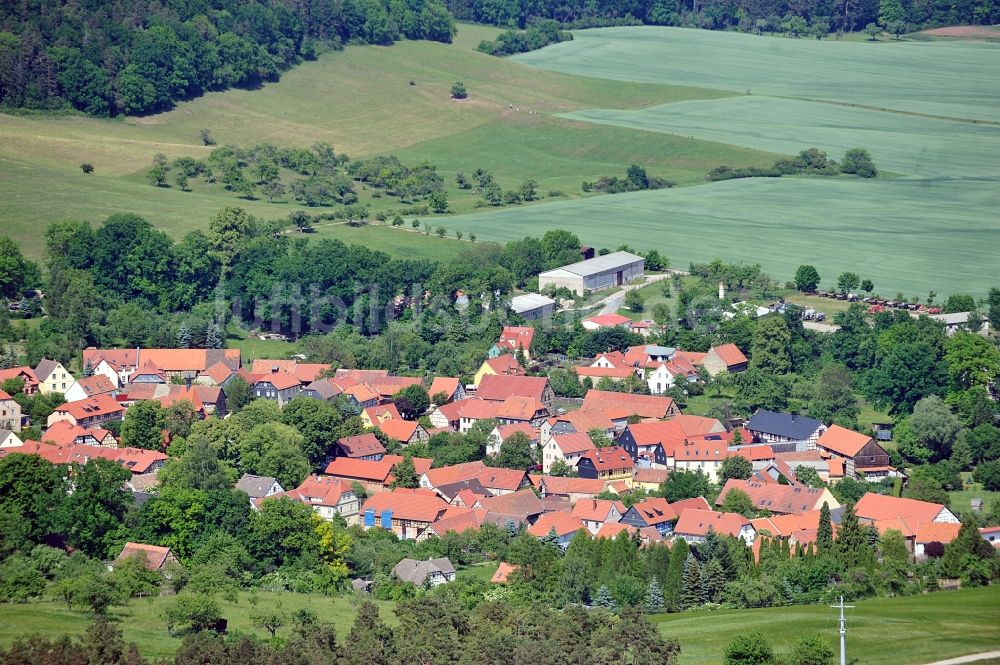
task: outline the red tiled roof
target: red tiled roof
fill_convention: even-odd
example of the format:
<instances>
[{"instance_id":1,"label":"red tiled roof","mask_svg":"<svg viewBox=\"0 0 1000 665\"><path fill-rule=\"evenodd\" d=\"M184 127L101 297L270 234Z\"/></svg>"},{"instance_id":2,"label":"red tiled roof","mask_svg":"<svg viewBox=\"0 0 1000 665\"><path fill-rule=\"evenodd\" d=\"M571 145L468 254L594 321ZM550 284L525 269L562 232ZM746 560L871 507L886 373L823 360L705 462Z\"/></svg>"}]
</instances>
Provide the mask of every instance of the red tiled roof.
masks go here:
<instances>
[{"instance_id":1,"label":"red tiled roof","mask_svg":"<svg viewBox=\"0 0 1000 665\"><path fill-rule=\"evenodd\" d=\"M5 369L0 369L0 383L10 379L19 378L25 379L26 383L38 384L39 382L32 368L27 366L21 366Z\"/></svg>"},{"instance_id":2,"label":"red tiled roof","mask_svg":"<svg viewBox=\"0 0 1000 665\"><path fill-rule=\"evenodd\" d=\"M634 462L629 453L619 446L609 446L611 447L589 450L581 455L581 460L586 459L590 460L597 471L611 471L629 469L634 468Z\"/></svg>"},{"instance_id":3,"label":"red tiled roof","mask_svg":"<svg viewBox=\"0 0 1000 665\"><path fill-rule=\"evenodd\" d=\"M633 474L633 481L639 483L654 483L659 485L666 481L669 476L669 470L656 468L644 467L635 470Z\"/></svg>"},{"instance_id":4,"label":"red tiled roof","mask_svg":"<svg viewBox=\"0 0 1000 665\"><path fill-rule=\"evenodd\" d=\"M619 511L619 514L624 514L626 510L623 504L619 501L615 501L604 499L586 499L577 501L570 514L577 519L591 521L605 521L613 507Z\"/></svg>"},{"instance_id":5,"label":"red tiled roof","mask_svg":"<svg viewBox=\"0 0 1000 665\"><path fill-rule=\"evenodd\" d=\"M504 326L500 336L499 343L504 344L514 349L520 349L529 350L532 342L535 331L534 327L524 326Z\"/></svg>"},{"instance_id":6,"label":"red tiled roof","mask_svg":"<svg viewBox=\"0 0 1000 665\"><path fill-rule=\"evenodd\" d=\"M554 530L557 536L562 537L585 529L584 524L578 519L563 511L547 512L540 516L536 522L526 530L529 534L542 539Z\"/></svg>"},{"instance_id":7,"label":"red tiled roof","mask_svg":"<svg viewBox=\"0 0 1000 665\"><path fill-rule=\"evenodd\" d=\"M61 405L55 409L55 413L65 413L78 421L87 418L110 415L123 412L123 407L113 398L107 394L102 394Z\"/></svg>"},{"instance_id":8,"label":"red tiled roof","mask_svg":"<svg viewBox=\"0 0 1000 665\"><path fill-rule=\"evenodd\" d=\"M548 495L568 495L572 494L591 495L595 496L604 490L604 482L598 479L591 479L530 474L529 479L533 486L540 489L544 483Z\"/></svg>"},{"instance_id":9,"label":"red tiled roof","mask_svg":"<svg viewBox=\"0 0 1000 665\"><path fill-rule=\"evenodd\" d=\"M604 377L626 379L634 374L634 369L627 367L613 367L609 368L601 367L583 366L581 367L573 367L573 370L577 375L585 377Z\"/></svg>"},{"instance_id":10,"label":"red tiled roof","mask_svg":"<svg viewBox=\"0 0 1000 665\"><path fill-rule=\"evenodd\" d=\"M817 440L817 445L843 457L852 459L873 439L865 434L858 433L833 423Z\"/></svg>"},{"instance_id":11,"label":"red tiled roof","mask_svg":"<svg viewBox=\"0 0 1000 665\"><path fill-rule=\"evenodd\" d=\"M748 519L739 514L690 509L683 512L680 516L674 528L674 533L684 535L705 536L711 528L719 535L739 536L741 528L751 523Z\"/></svg>"},{"instance_id":12,"label":"red tiled roof","mask_svg":"<svg viewBox=\"0 0 1000 665\"><path fill-rule=\"evenodd\" d=\"M684 499L675 502L669 505L677 514L679 516L686 510L693 509L710 511L711 507L708 502L704 497L693 497L695 498Z\"/></svg>"},{"instance_id":13,"label":"red tiled roof","mask_svg":"<svg viewBox=\"0 0 1000 665\"><path fill-rule=\"evenodd\" d=\"M362 434L339 439L337 443L339 447L347 458L357 458L386 453L385 448L376 436L370 432L367 432Z\"/></svg>"},{"instance_id":14,"label":"red tiled roof","mask_svg":"<svg viewBox=\"0 0 1000 665\"><path fill-rule=\"evenodd\" d=\"M536 442L539 438L539 431L528 423L522 422L517 422L504 425L498 425L497 430L500 437L501 441L505 441L511 435L519 432L525 434L531 440Z\"/></svg>"},{"instance_id":15,"label":"red tiled roof","mask_svg":"<svg viewBox=\"0 0 1000 665\"><path fill-rule=\"evenodd\" d=\"M663 418L667 416L674 404L674 400L670 397L647 395L639 395L609 391L588 390L580 409L605 410L614 407L624 407L630 410L631 414L652 418Z\"/></svg>"},{"instance_id":16,"label":"red tiled roof","mask_svg":"<svg viewBox=\"0 0 1000 665\"><path fill-rule=\"evenodd\" d=\"M2 390L0 390L0 400L4 401L8 401L13 399L11 395Z\"/></svg>"},{"instance_id":17,"label":"red tiled roof","mask_svg":"<svg viewBox=\"0 0 1000 665\"><path fill-rule=\"evenodd\" d=\"M493 497L483 497L478 500L478 504L490 512L499 515L526 519L544 512L545 508L541 501L529 487L525 489Z\"/></svg>"},{"instance_id":18,"label":"red tiled roof","mask_svg":"<svg viewBox=\"0 0 1000 665\"><path fill-rule=\"evenodd\" d=\"M622 315L616 314L603 314L583 319L583 322L589 322L601 327L613 327L631 324L631 319Z\"/></svg>"},{"instance_id":19,"label":"red tiled roof","mask_svg":"<svg viewBox=\"0 0 1000 665\"><path fill-rule=\"evenodd\" d=\"M448 504L431 491L427 490L414 490L404 491L398 489L388 492L378 492L364 502L363 513L373 509L378 517L385 511L391 511L393 519L399 519L431 523L437 520L448 508Z\"/></svg>"},{"instance_id":20,"label":"red tiled roof","mask_svg":"<svg viewBox=\"0 0 1000 665\"><path fill-rule=\"evenodd\" d=\"M402 461L402 457L395 455L386 455L380 460L376 461L339 457L330 462L323 473L332 476L349 479L383 483L387 481L395 464Z\"/></svg>"},{"instance_id":21,"label":"red tiled roof","mask_svg":"<svg viewBox=\"0 0 1000 665\"><path fill-rule=\"evenodd\" d=\"M220 362L217 362L200 374L201 376L205 376L213 380L218 385L223 384L233 373L233 369L224 363Z\"/></svg>"},{"instance_id":22,"label":"red tiled roof","mask_svg":"<svg viewBox=\"0 0 1000 665\"><path fill-rule=\"evenodd\" d=\"M933 522L945 507L940 504L905 498L899 498L871 493L867 493L855 504L855 511L859 517L875 521L897 517L902 518L915 525Z\"/></svg>"},{"instance_id":23,"label":"red tiled roof","mask_svg":"<svg viewBox=\"0 0 1000 665\"><path fill-rule=\"evenodd\" d=\"M444 515L431 525L436 535L441 536L449 532L461 533L470 529L478 530L484 520L487 513L486 509L460 508L453 506L448 508Z\"/></svg>"},{"instance_id":24,"label":"red tiled roof","mask_svg":"<svg viewBox=\"0 0 1000 665\"><path fill-rule=\"evenodd\" d=\"M686 435L680 422L673 420L667 421L642 422L627 425L627 429L638 446L652 446L660 443L667 457L673 457L677 448L681 447L685 441Z\"/></svg>"},{"instance_id":25,"label":"red tiled roof","mask_svg":"<svg viewBox=\"0 0 1000 665\"><path fill-rule=\"evenodd\" d=\"M264 375L258 375L257 383L269 383L277 390L283 390L301 385L302 381L293 374L279 372L277 373L271 373Z\"/></svg>"},{"instance_id":26,"label":"red tiled roof","mask_svg":"<svg viewBox=\"0 0 1000 665\"><path fill-rule=\"evenodd\" d=\"M712 434L717 434L726 441L732 440L732 432L726 432L725 427L716 419L693 415L685 414L679 414L671 418L671 422L677 423L688 437L701 436Z\"/></svg>"},{"instance_id":27,"label":"red tiled roof","mask_svg":"<svg viewBox=\"0 0 1000 665\"><path fill-rule=\"evenodd\" d=\"M678 514L671 504L665 499L657 497L653 497L634 504L633 507L648 526L654 526L666 522L674 521L678 518Z\"/></svg>"},{"instance_id":28,"label":"red tiled roof","mask_svg":"<svg viewBox=\"0 0 1000 665\"><path fill-rule=\"evenodd\" d=\"M141 553L145 553L146 557L145 567L151 570L159 570L164 564L167 558L170 554L170 548L138 543L128 542L116 559L115 564L120 563L131 557Z\"/></svg>"},{"instance_id":29,"label":"red tiled roof","mask_svg":"<svg viewBox=\"0 0 1000 665\"><path fill-rule=\"evenodd\" d=\"M432 381L428 393L431 397L440 392L447 394L449 399L453 397L459 388L460 382L459 378L453 377L435 377Z\"/></svg>"},{"instance_id":30,"label":"red tiled roof","mask_svg":"<svg viewBox=\"0 0 1000 665\"><path fill-rule=\"evenodd\" d=\"M376 420L376 426L380 431L391 439L405 443L410 441L420 426L417 422L391 418L380 423Z\"/></svg>"},{"instance_id":31,"label":"red tiled roof","mask_svg":"<svg viewBox=\"0 0 1000 665\"><path fill-rule=\"evenodd\" d=\"M705 461L720 462L731 455L725 442L700 441L698 442L688 442L684 445L679 447L675 450L675 457L678 462L683 461Z\"/></svg>"},{"instance_id":32,"label":"red tiled roof","mask_svg":"<svg viewBox=\"0 0 1000 665\"><path fill-rule=\"evenodd\" d=\"M522 470L489 467L484 469L476 476L483 487L492 490L498 490L515 491L519 489L526 480L526 472Z\"/></svg>"},{"instance_id":33,"label":"red tiled roof","mask_svg":"<svg viewBox=\"0 0 1000 665\"><path fill-rule=\"evenodd\" d=\"M729 343L713 347L710 351L714 350L721 360L729 367L749 362L746 357L735 344Z\"/></svg>"},{"instance_id":34,"label":"red tiled roof","mask_svg":"<svg viewBox=\"0 0 1000 665\"><path fill-rule=\"evenodd\" d=\"M544 377L514 376L508 375L484 375L477 389L477 398L495 401L502 401L512 396L529 397L541 402L548 384L548 379Z\"/></svg>"},{"instance_id":35,"label":"red tiled roof","mask_svg":"<svg viewBox=\"0 0 1000 665\"><path fill-rule=\"evenodd\" d=\"M578 432L567 434L555 435L552 438L563 455L571 455L597 449L587 433Z\"/></svg>"},{"instance_id":36,"label":"red tiled roof","mask_svg":"<svg viewBox=\"0 0 1000 665\"><path fill-rule=\"evenodd\" d=\"M491 583L498 584L503 584L508 582L508 577L520 567L516 564L512 564L505 562L500 562L497 569L491 579Z\"/></svg>"},{"instance_id":37,"label":"red tiled roof","mask_svg":"<svg viewBox=\"0 0 1000 665\"><path fill-rule=\"evenodd\" d=\"M734 451L735 455L743 457L750 461L763 461L775 459L775 454L770 446L764 445L752 445L748 446L741 446L738 450Z\"/></svg>"},{"instance_id":38,"label":"red tiled roof","mask_svg":"<svg viewBox=\"0 0 1000 665\"><path fill-rule=\"evenodd\" d=\"M324 476L310 475L298 487L285 493L289 498L311 506L336 506L344 493L353 493L349 483L339 478Z\"/></svg>"},{"instance_id":39,"label":"red tiled roof","mask_svg":"<svg viewBox=\"0 0 1000 665\"><path fill-rule=\"evenodd\" d=\"M387 404L382 404L365 408L364 411L373 424L376 424L381 420L386 418L391 419L403 419L395 404L389 403Z\"/></svg>"},{"instance_id":40,"label":"red tiled roof","mask_svg":"<svg viewBox=\"0 0 1000 665\"><path fill-rule=\"evenodd\" d=\"M482 461L473 461L464 463L427 470L424 474L432 487L449 484L478 477L481 472L486 468Z\"/></svg>"},{"instance_id":41,"label":"red tiled roof","mask_svg":"<svg viewBox=\"0 0 1000 665\"><path fill-rule=\"evenodd\" d=\"M765 484L745 480L729 479L716 501L717 506L722 505L726 495L733 489L737 489L747 494L756 508L769 510L773 513L789 514L805 512L819 509L818 505L824 494L823 490L800 486L782 485L777 483ZM831 508L837 507L831 504Z\"/></svg>"},{"instance_id":42,"label":"red tiled roof","mask_svg":"<svg viewBox=\"0 0 1000 665\"><path fill-rule=\"evenodd\" d=\"M509 354L503 354L494 358L487 359L485 362L497 375L525 375L525 370L513 355Z\"/></svg>"},{"instance_id":43,"label":"red tiled roof","mask_svg":"<svg viewBox=\"0 0 1000 665\"><path fill-rule=\"evenodd\" d=\"M330 369L330 364L308 363L300 363L296 360L282 359L255 359L251 366L251 373L257 375L269 375L279 373L292 374L303 383L308 383L314 381L325 371Z\"/></svg>"},{"instance_id":44,"label":"red tiled roof","mask_svg":"<svg viewBox=\"0 0 1000 665\"><path fill-rule=\"evenodd\" d=\"M94 374L94 375L77 380L76 384L89 396L100 394L113 392L116 388L110 379L106 376L102 374Z\"/></svg>"},{"instance_id":45,"label":"red tiled roof","mask_svg":"<svg viewBox=\"0 0 1000 665\"><path fill-rule=\"evenodd\" d=\"M91 367L97 367L103 359L116 368L136 367L148 360L153 362L156 366L168 372L194 371L199 373L218 362L223 362L239 368L241 357L240 349L133 349L104 349L88 348L83 351L83 364L90 363Z\"/></svg>"}]
</instances>

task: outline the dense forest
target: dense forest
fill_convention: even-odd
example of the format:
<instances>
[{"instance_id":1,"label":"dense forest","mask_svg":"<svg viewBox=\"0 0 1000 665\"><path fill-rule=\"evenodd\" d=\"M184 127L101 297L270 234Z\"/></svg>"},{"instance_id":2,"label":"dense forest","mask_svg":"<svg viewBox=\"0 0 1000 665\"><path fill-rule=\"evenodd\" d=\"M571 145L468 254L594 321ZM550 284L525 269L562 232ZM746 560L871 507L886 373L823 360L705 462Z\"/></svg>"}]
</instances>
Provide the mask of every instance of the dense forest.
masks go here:
<instances>
[{"instance_id":1,"label":"dense forest","mask_svg":"<svg viewBox=\"0 0 1000 665\"><path fill-rule=\"evenodd\" d=\"M141 114L166 109L175 101L197 96L209 90L255 86L278 79L280 72L326 48L339 48L348 43L389 44L401 38L450 42L455 31L453 18L438 0L411 0L405 3L385 0L194 0L81 1L43 0L0 4L0 106L51 110L69 107L94 115Z\"/></svg>"},{"instance_id":2,"label":"dense forest","mask_svg":"<svg viewBox=\"0 0 1000 665\"><path fill-rule=\"evenodd\" d=\"M536 0L532 2L487 0L445 0L455 19L523 29L540 19L554 19L569 28L640 24L677 26L721 30L737 29L746 32L788 32L796 35L805 34L807 26L818 37L834 32L848 32L862 29L871 22L890 30L889 24L899 21L907 26L907 30L955 24L991 24L1000 21L1000 6L987 0L818 0L658 0L599 0L569 3L558 0Z\"/></svg>"}]
</instances>

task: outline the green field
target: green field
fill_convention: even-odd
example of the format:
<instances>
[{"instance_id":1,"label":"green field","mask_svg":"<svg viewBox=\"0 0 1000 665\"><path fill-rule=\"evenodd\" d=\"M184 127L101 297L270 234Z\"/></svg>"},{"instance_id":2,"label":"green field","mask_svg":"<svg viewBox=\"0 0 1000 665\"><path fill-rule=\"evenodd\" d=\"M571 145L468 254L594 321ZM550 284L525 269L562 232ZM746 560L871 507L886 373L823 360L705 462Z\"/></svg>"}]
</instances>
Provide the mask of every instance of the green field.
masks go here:
<instances>
[{"instance_id":1,"label":"green field","mask_svg":"<svg viewBox=\"0 0 1000 665\"><path fill-rule=\"evenodd\" d=\"M916 177L1000 177L1000 125L964 122L796 99L764 97L754 95L712 100L671 103L640 110L588 110L570 113L565 117L612 125L701 138L786 154L814 146L826 151L831 158L838 160L848 148L862 146L870 151L880 169Z\"/></svg>"},{"instance_id":2,"label":"green field","mask_svg":"<svg viewBox=\"0 0 1000 665\"><path fill-rule=\"evenodd\" d=\"M1000 121L999 86L995 73L1000 63L1000 44L980 42L863 42L799 39L675 28L631 27L576 31L573 40L513 57L517 61L553 71L625 81L702 86L746 94L821 100L948 117Z\"/></svg>"},{"instance_id":3,"label":"green field","mask_svg":"<svg viewBox=\"0 0 1000 665\"><path fill-rule=\"evenodd\" d=\"M924 296L928 291L984 293L997 282L995 266L1000 255L1000 218L994 212L1000 204L1000 187L993 181L968 182L957 188L953 181L882 180L868 181L787 178L734 180L693 187L588 198L449 218L444 225L474 233L481 239L511 240L549 228L571 228L587 245L614 248L625 242L639 249L655 248L671 258L673 266L683 268L691 261L725 260L761 263L773 277L783 282L792 278L798 264L815 264L826 285L832 285L841 271L852 270L873 279L878 293L891 297L901 290L907 297Z\"/></svg>"},{"instance_id":4,"label":"green field","mask_svg":"<svg viewBox=\"0 0 1000 665\"><path fill-rule=\"evenodd\" d=\"M938 659L1000 648L1000 636L995 629L1000 619L1000 590L995 587L915 597L861 601L848 615L848 655L867 665L917 665ZM824 606L800 606L757 610L726 610L653 616L662 633L681 642L680 665L713 665L720 662L725 646L737 632L760 629L780 652L787 652L801 634L818 633L835 642L835 612ZM0 645L7 645L19 637L29 635L82 634L91 620L89 611L68 610L64 604L51 600L21 604L0 604ZM169 636L162 619L163 604L170 598L135 599L127 607L113 608L112 616L119 621L126 641L135 641L144 655L151 658L169 657L180 644L180 638ZM348 634L353 619L355 598L281 593L259 593L259 604L281 603L286 612L308 607L336 626L338 637ZM229 629L265 637L266 633L254 628L248 619L252 608L249 594L241 593L237 603L223 603L223 614L229 621ZM493 572L493 565L462 570L459 575L484 576ZM392 624L391 603L380 603L382 616Z\"/></svg>"},{"instance_id":5,"label":"green field","mask_svg":"<svg viewBox=\"0 0 1000 665\"><path fill-rule=\"evenodd\" d=\"M33 634L52 636L62 634L81 635L92 621L92 613L84 610L69 610L64 603L53 601L39 601L22 604L0 604L0 645L6 646L18 638ZM124 634L125 642L135 642L143 655L149 658L164 658L172 656L181 643L183 637L171 637L168 633L162 615L165 603L172 601L169 597L133 599L128 606L111 608L111 618L117 621ZM284 610L290 614L296 610L307 608L316 612L320 620L334 623L339 638L347 634L354 620L356 598L352 596L331 597L314 594L278 593L261 592L257 594L259 606L271 607L280 602ZM269 637L267 632L254 627L249 618L253 610L248 593L241 593L236 603L220 601L224 617L228 620L228 631L254 634L261 638ZM391 602L378 602L382 617L390 623L395 623ZM288 634L287 627L278 634Z\"/></svg>"},{"instance_id":6,"label":"green field","mask_svg":"<svg viewBox=\"0 0 1000 665\"><path fill-rule=\"evenodd\" d=\"M867 665L916 665L955 656L1000 649L1000 590L993 587L948 593L939 593L907 598L871 600L854 603L858 607L848 611L847 662L858 662ZM789 651L799 636L809 633L819 633L836 645L836 611L823 605L753 610L683 613L663 616L659 627L665 635L677 638L681 644L680 665L715 665L719 663L726 644L739 632L758 630L765 634L779 653Z\"/></svg>"},{"instance_id":7,"label":"green field","mask_svg":"<svg viewBox=\"0 0 1000 665\"><path fill-rule=\"evenodd\" d=\"M192 181L192 192L152 187L144 177L154 155L206 157L210 150L200 144L199 129L209 127L219 144L249 145L266 141L281 146L308 146L322 140L354 158L394 152L407 161L431 160L446 178L453 211L470 212L478 196L456 188L453 174L487 167L505 189L515 189L526 179L538 180L540 193L560 189L579 197L582 179L623 173L630 162L642 163L654 174L682 183L695 183L718 164L766 165L776 154L687 138L561 119L556 114L588 108L641 108L668 102L725 97L732 93L685 86L607 81L544 71L475 52L474 44L497 33L496 29L463 25L455 44L403 41L391 47L353 46L296 67L260 90L233 90L205 95L159 115L109 120L72 116L0 115L0 216L4 234L12 236L36 257L43 251L38 228L58 219L72 218L98 221L117 211L139 212L177 238L195 228L205 228L211 215L224 206L239 205L264 218L284 217L299 204L244 200L218 186ZM396 198L377 198L359 186L361 199L375 211L400 207ZM456 79L464 82L471 96L464 101L450 100L449 88ZM93 175L83 175L78 166L86 160L95 166Z\"/></svg>"}]
</instances>

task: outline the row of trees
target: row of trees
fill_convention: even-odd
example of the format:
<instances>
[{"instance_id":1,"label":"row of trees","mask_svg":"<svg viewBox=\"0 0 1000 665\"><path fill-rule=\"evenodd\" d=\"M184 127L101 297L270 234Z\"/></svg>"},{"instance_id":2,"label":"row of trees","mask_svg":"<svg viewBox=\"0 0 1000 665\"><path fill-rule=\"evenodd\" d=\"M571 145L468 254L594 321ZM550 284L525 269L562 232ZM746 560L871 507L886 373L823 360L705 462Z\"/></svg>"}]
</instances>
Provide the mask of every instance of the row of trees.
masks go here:
<instances>
[{"instance_id":1,"label":"row of trees","mask_svg":"<svg viewBox=\"0 0 1000 665\"><path fill-rule=\"evenodd\" d=\"M544 19L553 19L569 29L611 25L668 25L719 30L736 29L747 33L781 32L796 36L808 34L821 38L832 32L844 33L859 30L873 21L888 29L897 22L914 29L959 24L989 25L1000 20L996 6L979 3L955 3L944 0L868 0L864 3L845 0L811 0L793 3L782 0L763 2L709 0L703 3L692 0L607 0L569 5L551 0L542 0L534 3L496 2L485 0L447 0L447 6L458 20L466 20L523 30Z\"/></svg>"},{"instance_id":2,"label":"row of trees","mask_svg":"<svg viewBox=\"0 0 1000 665\"><path fill-rule=\"evenodd\" d=\"M403 4L374 0L351 0L335 5L316 0L298 3L224 0L208 8L175 0L101 3L99 7L66 6L56 0L48 0L29 7L10 4L0 8L0 24L8 31L0 32L0 105L40 109L73 108L92 115L141 114L167 109L175 101L230 87L252 87L278 79L281 71L305 59L313 59L321 48L338 48L350 42L389 44L401 37L450 42L456 29L449 11L437 0L418 0Z\"/></svg>"}]
</instances>

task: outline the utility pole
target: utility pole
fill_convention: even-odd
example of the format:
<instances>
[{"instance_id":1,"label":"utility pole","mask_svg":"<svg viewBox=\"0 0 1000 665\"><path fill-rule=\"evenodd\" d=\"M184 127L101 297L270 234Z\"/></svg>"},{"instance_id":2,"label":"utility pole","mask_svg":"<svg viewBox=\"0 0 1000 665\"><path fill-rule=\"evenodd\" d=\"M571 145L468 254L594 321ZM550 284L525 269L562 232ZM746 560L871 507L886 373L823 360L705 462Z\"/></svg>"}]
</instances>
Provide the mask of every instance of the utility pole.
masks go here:
<instances>
[{"instance_id":1,"label":"utility pole","mask_svg":"<svg viewBox=\"0 0 1000 665\"><path fill-rule=\"evenodd\" d=\"M839 619L840 655L840 665L846 665L846 622L844 610L849 608L853 608L855 606L848 606L844 605L844 600L842 595L839 599L839 604L830 606L832 608L840 610Z\"/></svg>"}]
</instances>

